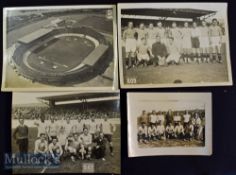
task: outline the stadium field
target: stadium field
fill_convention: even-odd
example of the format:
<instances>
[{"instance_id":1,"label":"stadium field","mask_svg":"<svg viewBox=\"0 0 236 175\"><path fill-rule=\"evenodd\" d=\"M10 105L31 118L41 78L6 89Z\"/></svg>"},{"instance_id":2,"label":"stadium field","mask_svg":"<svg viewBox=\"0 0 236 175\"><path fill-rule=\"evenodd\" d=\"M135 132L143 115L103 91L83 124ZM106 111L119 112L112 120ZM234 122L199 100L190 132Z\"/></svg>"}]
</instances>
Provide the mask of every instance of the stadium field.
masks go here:
<instances>
[{"instance_id":1,"label":"stadium field","mask_svg":"<svg viewBox=\"0 0 236 175\"><path fill-rule=\"evenodd\" d=\"M170 139L172 140L164 140L152 141L145 144L146 143L139 143L139 147L141 148L160 147L200 147L204 146L204 143L201 141L196 140L194 139L190 141L186 141L174 139Z\"/></svg>"},{"instance_id":2,"label":"stadium field","mask_svg":"<svg viewBox=\"0 0 236 175\"><path fill-rule=\"evenodd\" d=\"M221 63L223 64L215 63L204 63L196 64L198 63L185 64L165 66L159 66L155 67L151 65L147 67L143 67L141 66L137 68L132 68L128 70L124 70L124 77L128 77L124 80L126 84L129 77L131 79L135 78L137 84L171 84L178 80L179 82L186 83L190 83L213 82L224 82L228 81L227 67L226 62Z\"/></svg>"},{"instance_id":3,"label":"stadium field","mask_svg":"<svg viewBox=\"0 0 236 175\"><path fill-rule=\"evenodd\" d=\"M93 159L89 161L87 160L76 160L76 162L73 162L69 159L62 160L61 163L60 167L56 168L51 168L47 167L41 168L25 168L15 169L13 170L13 174L24 174L31 173L29 174L36 173L61 173L65 172L70 173L78 173L82 172L82 164L85 163L94 163L95 167L95 172L98 173L114 173L119 174L120 172L120 125L116 125L116 129L117 129L113 136L114 152L114 157L110 156L109 152L108 145L106 150L107 152L105 157L106 161L99 160L95 160ZM37 136L37 130L35 127L31 127L29 131L29 152L33 152L35 139ZM15 141L15 140L12 139L12 153L17 153L18 151L18 147Z\"/></svg>"},{"instance_id":4,"label":"stadium field","mask_svg":"<svg viewBox=\"0 0 236 175\"><path fill-rule=\"evenodd\" d=\"M44 71L61 72L70 70L79 65L84 59L87 56L94 50L95 46L93 42L85 38L78 37L76 36L65 36L58 38L54 38L46 43L40 46L34 50L32 52L28 57L27 60L29 65L34 68L38 70Z\"/></svg>"}]
</instances>

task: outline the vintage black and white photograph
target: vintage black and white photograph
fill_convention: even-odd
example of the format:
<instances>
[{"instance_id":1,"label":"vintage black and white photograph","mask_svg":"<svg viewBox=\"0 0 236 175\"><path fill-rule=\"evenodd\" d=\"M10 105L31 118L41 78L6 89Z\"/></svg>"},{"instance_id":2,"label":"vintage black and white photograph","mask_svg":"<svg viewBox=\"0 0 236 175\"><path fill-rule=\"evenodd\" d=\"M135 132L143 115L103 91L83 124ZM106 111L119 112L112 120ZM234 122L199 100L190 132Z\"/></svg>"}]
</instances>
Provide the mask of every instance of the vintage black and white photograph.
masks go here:
<instances>
[{"instance_id":1,"label":"vintage black and white photograph","mask_svg":"<svg viewBox=\"0 0 236 175\"><path fill-rule=\"evenodd\" d=\"M204 155L211 155L211 93L128 93L128 114L129 156L162 155Z\"/></svg>"},{"instance_id":2,"label":"vintage black and white photograph","mask_svg":"<svg viewBox=\"0 0 236 175\"><path fill-rule=\"evenodd\" d=\"M215 85L217 86L232 85L232 81L228 30L227 3L135 3L128 4L118 4L118 35L120 74L121 87L128 88L171 87L204 86Z\"/></svg>"},{"instance_id":3,"label":"vintage black and white photograph","mask_svg":"<svg viewBox=\"0 0 236 175\"><path fill-rule=\"evenodd\" d=\"M117 66L117 51L116 12L116 7L113 5L91 5L89 6L48 6L30 7L4 8L3 13L3 32L4 58L3 69L2 90L7 91L23 91L78 90L92 90L117 89Z\"/></svg>"},{"instance_id":4,"label":"vintage black and white photograph","mask_svg":"<svg viewBox=\"0 0 236 175\"><path fill-rule=\"evenodd\" d=\"M118 90L111 92L99 92L53 93L14 93L12 103L12 136L11 140L12 146L12 156L6 155L8 161L11 160L11 166L13 170L13 174L42 173L99 173L120 174L120 99Z\"/></svg>"}]
</instances>

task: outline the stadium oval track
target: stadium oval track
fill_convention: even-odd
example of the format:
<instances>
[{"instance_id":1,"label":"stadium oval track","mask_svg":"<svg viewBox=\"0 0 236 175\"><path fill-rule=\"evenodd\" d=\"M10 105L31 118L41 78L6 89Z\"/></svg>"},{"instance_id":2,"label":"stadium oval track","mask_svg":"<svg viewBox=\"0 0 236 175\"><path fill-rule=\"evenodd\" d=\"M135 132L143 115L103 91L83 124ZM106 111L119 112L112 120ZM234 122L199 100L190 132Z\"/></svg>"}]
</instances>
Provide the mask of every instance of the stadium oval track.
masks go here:
<instances>
[{"instance_id":1,"label":"stadium oval track","mask_svg":"<svg viewBox=\"0 0 236 175\"><path fill-rule=\"evenodd\" d=\"M106 69L109 65L113 58L113 49L111 43L108 42L104 36L95 30L89 27L85 26L80 26L82 27L70 28L66 27L53 29L49 32L32 41L28 43L21 43L16 48L13 54L11 63L14 69L20 77L22 76L35 82L39 82L44 84L48 84L58 86L69 86L78 83L82 83L88 81L93 78L104 73ZM86 47L81 44L82 48L69 48L65 55L62 55L60 51L61 50L66 48L66 44L60 48L56 48L59 55L53 55L55 56L54 60L58 61L60 59L67 63L69 62L68 53L73 52L74 59L70 59L70 65L68 66L63 64L57 63L54 64L45 58L36 54L39 50L41 51L61 38L70 41L80 42L84 41L90 47Z\"/></svg>"}]
</instances>

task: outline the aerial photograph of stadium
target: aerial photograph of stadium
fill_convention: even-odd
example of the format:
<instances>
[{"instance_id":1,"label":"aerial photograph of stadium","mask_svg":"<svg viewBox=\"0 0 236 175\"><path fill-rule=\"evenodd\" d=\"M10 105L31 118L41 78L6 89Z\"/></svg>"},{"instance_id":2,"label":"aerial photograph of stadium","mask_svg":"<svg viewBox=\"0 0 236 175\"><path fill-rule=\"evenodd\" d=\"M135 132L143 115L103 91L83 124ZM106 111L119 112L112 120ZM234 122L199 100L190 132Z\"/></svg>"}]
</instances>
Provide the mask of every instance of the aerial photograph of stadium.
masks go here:
<instances>
[{"instance_id":1,"label":"aerial photograph of stadium","mask_svg":"<svg viewBox=\"0 0 236 175\"><path fill-rule=\"evenodd\" d=\"M118 37L119 51L120 77L121 87L128 88L142 88L165 87L211 86L215 86L232 85L232 79L230 53L229 46L228 21L227 14L227 3L161 3L139 4L132 3L128 4L118 4Z\"/></svg>"},{"instance_id":2,"label":"aerial photograph of stadium","mask_svg":"<svg viewBox=\"0 0 236 175\"><path fill-rule=\"evenodd\" d=\"M96 88L105 89L113 89L117 87L116 47L116 15L115 6L111 5L96 6L60 6L32 7L4 8L4 39L3 43L4 47L4 56L2 86L2 90L35 90L46 91L52 89L84 90Z\"/></svg>"},{"instance_id":3,"label":"aerial photograph of stadium","mask_svg":"<svg viewBox=\"0 0 236 175\"><path fill-rule=\"evenodd\" d=\"M120 174L120 97L118 91L106 92L99 92L72 92L68 93L56 92L50 93L46 92L34 93L14 93L12 100L12 136L11 140L12 146L12 156L7 160L12 160L10 165L13 170L13 174L52 173L99 173Z\"/></svg>"}]
</instances>

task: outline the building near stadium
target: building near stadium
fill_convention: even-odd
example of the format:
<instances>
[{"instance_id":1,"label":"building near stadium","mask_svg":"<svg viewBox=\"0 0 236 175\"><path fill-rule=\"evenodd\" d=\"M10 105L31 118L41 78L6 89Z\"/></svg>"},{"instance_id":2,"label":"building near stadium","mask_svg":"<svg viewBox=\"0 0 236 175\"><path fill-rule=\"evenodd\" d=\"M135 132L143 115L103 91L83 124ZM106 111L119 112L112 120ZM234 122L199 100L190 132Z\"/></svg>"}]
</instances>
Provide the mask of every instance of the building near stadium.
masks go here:
<instances>
[{"instance_id":1,"label":"building near stadium","mask_svg":"<svg viewBox=\"0 0 236 175\"><path fill-rule=\"evenodd\" d=\"M113 15L115 6L109 5L104 6L79 7L40 7L37 9L30 7L25 9L19 8L8 8L4 9L4 18L6 18L4 25L4 54L4 60L6 67L4 70L2 87L6 89L19 88L27 89L32 88L43 88L46 92L48 87L69 88L76 88L81 89L98 87L103 88L111 88L116 85L114 82L116 64L114 48L115 42L114 38L115 34L113 19Z\"/></svg>"}]
</instances>

